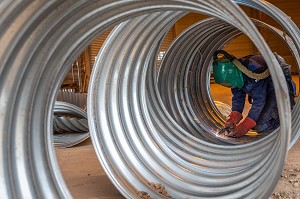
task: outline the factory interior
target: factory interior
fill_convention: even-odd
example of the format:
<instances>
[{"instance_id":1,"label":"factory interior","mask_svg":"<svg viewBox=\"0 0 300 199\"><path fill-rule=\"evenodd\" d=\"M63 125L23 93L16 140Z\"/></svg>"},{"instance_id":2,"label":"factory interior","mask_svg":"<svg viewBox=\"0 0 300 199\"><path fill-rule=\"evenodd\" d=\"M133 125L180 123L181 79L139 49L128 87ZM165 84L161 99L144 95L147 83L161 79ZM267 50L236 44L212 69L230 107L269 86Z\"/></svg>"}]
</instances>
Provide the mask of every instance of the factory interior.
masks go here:
<instances>
[{"instance_id":1,"label":"factory interior","mask_svg":"<svg viewBox=\"0 0 300 199\"><path fill-rule=\"evenodd\" d=\"M19 81L18 95L11 99L27 96L31 109L22 109L22 105L16 105L6 121L10 123L26 116L33 125L11 127L10 133L28 129L23 135L17 134L9 138L3 132L1 144L9 140L14 144L2 148L3 160L8 159L16 170L7 172L5 163L0 166L0 173L8 173L0 185L9 198L54 198L99 199L144 198L150 199L167 198L255 198L278 199L300 199L300 124L298 115L300 108L298 101L300 86L299 71L300 63L299 42L294 40L300 37L300 0L216 1L209 0L207 4L202 1L204 8L212 11L198 13L189 8L195 1L173 1L181 5L173 11L153 12L156 1L141 1L141 6L149 2L150 15L128 14L125 9L136 10L124 1L124 7L118 7L116 2L108 12L114 12L115 18L102 15L95 5L102 5L101 1L74 1L68 0L63 3L56 0L44 6L36 2L20 11L18 22L23 23L28 18L36 16L45 17L42 11L49 12L45 24L56 18L65 20L71 29L76 26L75 18L90 28L91 32L78 28L67 33L60 29L55 32L51 28L64 26L62 20L49 25L49 33L42 25L30 34L26 32L21 36L14 36L18 25L9 27L9 16L17 16L19 5L10 2L5 13L0 1L0 23L14 34L6 33L0 29L0 41L29 42L23 47L38 45L29 56L35 57L35 51L43 55L48 53L54 57L52 73L48 71L48 57L35 59L37 63L47 63L36 74L35 78L28 78L27 82L39 80L49 82L32 88L28 94L21 93L20 89L26 90L26 85ZM269 67L275 86L276 98L279 103L280 128L271 133L259 134L253 129L239 139L217 134L224 126L231 112L232 100L232 90L217 83L213 74L213 52L219 48L238 58L258 54L267 55L267 62L274 62L271 52L277 52L290 66L290 72L296 87L295 106L291 113L288 107L285 79L277 65ZM6 48L0 55L11 54L3 63L19 64L12 61L16 52L3 43ZM51 107L51 114L43 113L44 105L34 104L37 97L47 108ZM245 119L252 105L247 101L242 115ZM14 45L15 49L20 49L19 57L26 57L22 45ZM26 152L9 156L9 151L19 150L18 146ZM38 23L33 20L22 27L31 28ZM236 7L229 2L235 2L247 18L243 18ZM42 41L42 31L50 35L47 41ZM34 126L41 120L52 126ZM30 58L24 58L26 65L35 64ZM48 131L42 136L35 137L38 131ZM49 146L30 145L39 141ZM65 17L74 10L74 19ZM74 40L80 33L85 37L81 40ZM0 78L9 73L2 72L0 63ZM58 84L52 79L63 76ZM25 75L31 72L29 68L21 73ZM132 17L120 17L123 12ZM8 20L1 19L1 11ZM66 52L66 56L59 56L60 52ZM3 108L2 115L10 111ZM101 34L96 30L103 27ZM162 6L156 9L168 10ZM183 8L192 11L181 12ZM68 38L68 34L77 36ZM53 44L54 48L45 48ZM19 121L20 126L26 122ZM1 128L5 122L0 121ZM223 8L228 3L228 9ZM249 30L253 26L256 30ZM56 96L49 96L55 92Z\"/></svg>"},{"instance_id":2,"label":"factory interior","mask_svg":"<svg viewBox=\"0 0 300 199\"><path fill-rule=\"evenodd\" d=\"M75 146L67 148L56 148L56 151L59 165L67 185L74 198L78 199L93 198L116 199L124 197L112 183L107 176L97 158L90 137L87 140ZM77 92L86 93L88 89L88 82L90 74L99 50L105 41L111 30L109 30L93 41L72 66L72 70L68 74L62 85L62 89L67 90L71 90ZM289 151L284 171L290 171L289 176L294 179L287 180L287 175L282 175L278 185L270 198L300 198L300 189L297 185L300 174L300 161L299 156L300 144L298 141ZM158 56L159 61L176 37L189 27L194 24L208 17L205 15L194 13L189 13L180 19L173 25L164 39ZM292 65L291 71L297 86L297 93L299 90L298 70L294 59L286 45L271 32L261 27L260 31L271 48L279 54L283 56L286 61ZM241 57L251 54L257 54L258 50L249 38L245 35L241 35L225 46L224 50L231 53L237 57ZM230 106L232 94L229 88L222 87L214 82L212 77L210 83L210 91L214 100ZM273 4L289 15L298 26L300 25L300 17L296 8L298 4L295 1L271 0L269 2ZM259 11L246 7L242 7L249 17L257 19L280 29L276 23L271 18ZM244 116L250 108L250 104L248 103L244 112Z\"/></svg>"}]
</instances>

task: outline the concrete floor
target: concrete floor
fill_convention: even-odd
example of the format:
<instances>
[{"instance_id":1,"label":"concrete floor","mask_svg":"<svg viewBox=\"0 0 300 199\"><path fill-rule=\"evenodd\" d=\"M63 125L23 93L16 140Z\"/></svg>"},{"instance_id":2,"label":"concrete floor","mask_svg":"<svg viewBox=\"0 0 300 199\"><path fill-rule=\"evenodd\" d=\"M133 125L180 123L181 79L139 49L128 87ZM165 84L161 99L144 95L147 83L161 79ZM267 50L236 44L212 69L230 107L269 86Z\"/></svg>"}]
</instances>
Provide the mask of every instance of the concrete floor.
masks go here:
<instances>
[{"instance_id":1,"label":"concrete floor","mask_svg":"<svg viewBox=\"0 0 300 199\"><path fill-rule=\"evenodd\" d=\"M74 147L66 149L57 149L57 156L62 173L64 177L66 183L71 193L75 199L120 199L124 198L119 192L113 185L108 178L102 168L97 158L92 146L90 140L88 140L79 146ZM290 151L289 151L285 167L285 171L295 170L299 170L300 166L300 142L298 141ZM280 192L282 184L286 183L283 179L282 182L280 181L277 190L273 192ZM295 187L291 186L293 189ZM300 192L296 191L300 194Z\"/></svg>"},{"instance_id":2,"label":"concrete floor","mask_svg":"<svg viewBox=\"0 0 300 199\"><path fill-rule=\"evenodd\" d=\"M94 199L98 198L105 199L117 199L124 198L119 192L113 185L108 178L102 168L97 158L95 153L90 139L89 139L79 145L75 146L71 148L63 149L56 149L57 153L57 157L63 176L68 187L71 193L75 199ZM294 170L300 168L300 142L299 140L289 152L286 163L286 170ZM219 90L218 85L214 84L212 86L212 94L215 100L221 101L228 104L231 104L231 95L229 90L223 88ZM280 187L276 189L282 189ZM295 191L298 193L298 190Z\"/></svg>"},{"instance_id":3,"label":"concrete floor","mask_svg":"<svg viewBox=\"0 0 300 199\"><path fill-rule=\"evenodd\" d=\"M75 199L94 199L98 198L105 199L117 199L124 198L114 186L106 175L101 166L97 158L95 153L90 139L89 139L79 145L71 148L61 149L56 149L57 153L57 157L59 164L62 173L66 183L71 193Z\"/></svg>"}]
</instances>

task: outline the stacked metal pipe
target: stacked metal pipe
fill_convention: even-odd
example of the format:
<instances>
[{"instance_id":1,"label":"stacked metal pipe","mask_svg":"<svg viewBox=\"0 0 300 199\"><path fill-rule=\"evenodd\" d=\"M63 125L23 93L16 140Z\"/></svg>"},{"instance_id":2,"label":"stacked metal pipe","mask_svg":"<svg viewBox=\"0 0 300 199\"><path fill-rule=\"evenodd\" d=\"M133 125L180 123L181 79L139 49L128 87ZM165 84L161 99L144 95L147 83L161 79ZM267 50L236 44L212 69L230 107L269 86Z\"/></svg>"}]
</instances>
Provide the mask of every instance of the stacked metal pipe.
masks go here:
<instances>
[{"instance_id":1,"label":"stacked metal pipe","mask_svg":"<svg viewBox=\"0 0 300 199\"><path fill-rule=\"evenodd\" d=\"M272 192L281 174L290 141L291 127L291 118L287 89L283 74L273 54L253 23L236 3L255 8L269 15L284 28L299 53L300 46L299 28L284 13L265 1L165 0L139 1L116 0L98 1L91 0L75 1L71 0L33 1L23 1L5 0L0 3L0 36L1 40L0 59L0 155L0 189L2 198L72 198L59 171L51 139L52 117L56 93L70 66L88 44L107 29L119 24L109 38L98 56L93 72L89 89L88 110L89 126L95 150L102 165L108 176L120 192L127 198L137 198L141 192L155 198L169 196L176 198L267 198ZM178 114L169 110L159 88L163 88L159 83L156 68L156 58L161 43L169 28L187 12L203 13L222 20L247 35L261 52L270 68L276 92L281 124L279 131L264 139L243 145L233 145L213 139L213 130L222 124L222 117L216 112L217 120L196 123L203 129L210 129L204 133L192 131L195 127L186 127L187 112ZM298 132L299 124L298 103L292 121L298 123L293 130ZM163 184L164 191L157 191L152 185ZM200 82L198 91L208 89ZM191 65L195 57L191 56L186 64ZM208 64L210 58L203 57ZM214 103L202 102L209 106ZM203 50L209 54L209 49ZM203 118L207 116L203 111Z\"/></svg>"}]
</instances>

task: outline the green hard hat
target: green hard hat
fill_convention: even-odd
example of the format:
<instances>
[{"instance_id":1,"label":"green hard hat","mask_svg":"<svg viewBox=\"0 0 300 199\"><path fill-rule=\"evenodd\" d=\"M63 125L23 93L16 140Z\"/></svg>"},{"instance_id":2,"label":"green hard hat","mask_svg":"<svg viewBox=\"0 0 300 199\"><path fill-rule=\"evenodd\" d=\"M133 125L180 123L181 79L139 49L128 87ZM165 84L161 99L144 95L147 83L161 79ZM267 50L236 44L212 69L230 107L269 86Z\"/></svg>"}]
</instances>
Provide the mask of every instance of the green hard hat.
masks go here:
<instances>
[{"instance_id":1,"label":"green hard hat","mask_svg":"<svg viewBox=\"0 0 300 199\"><path fill-rule=\"evenodd\" d=\"M241 71L232 63L233 57L224 51L220 50L215 52L214 57L213 68L213 72L214 78L216 82L217 83L226 87L233 88L242 88L244 84L243 76ZM219 58L218 58L219 53L220 54L226 55Z\"/></svg>"}]
</instances>

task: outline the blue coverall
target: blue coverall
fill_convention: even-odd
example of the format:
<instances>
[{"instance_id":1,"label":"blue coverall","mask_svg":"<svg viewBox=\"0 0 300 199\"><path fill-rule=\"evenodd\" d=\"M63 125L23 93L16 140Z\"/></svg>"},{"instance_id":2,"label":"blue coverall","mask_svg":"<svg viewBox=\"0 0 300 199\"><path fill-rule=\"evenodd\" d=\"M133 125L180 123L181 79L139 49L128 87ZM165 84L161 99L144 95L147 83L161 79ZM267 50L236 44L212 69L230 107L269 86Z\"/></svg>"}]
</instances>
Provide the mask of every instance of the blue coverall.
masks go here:
<instances>
[{"instance_id":1,"label":"blue coverall","mask_svg":"<svg viewBox=\"0 0 300 199\"><path fill-rule=\"evenodd\" d=\"M244 74L243 73L244 85L242 88L232 88L231 90L233 95L232 100L232 111L237 111L242 113L244 108L245 103L246 95L247 94L253 99L251 108L247 116L252 119L257 123L253 129L261 133L271 132L280 126L279 119L274 87L271 76L261 80L256 80L249 77ZM238 60L251 71L257 73L261 73L267 69L267 65L265 61L261 55L252 55L248 61L248 65L243 62L247 59L245 57ZM294 93L295 91L295 83L293 82Z\"/></svg>"}]
</instances>

